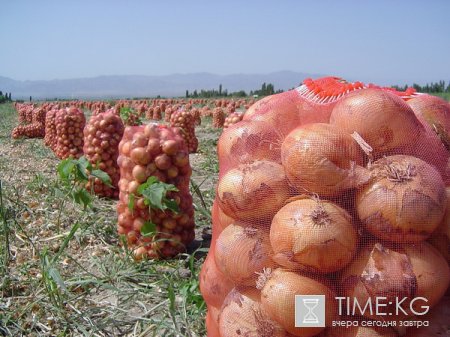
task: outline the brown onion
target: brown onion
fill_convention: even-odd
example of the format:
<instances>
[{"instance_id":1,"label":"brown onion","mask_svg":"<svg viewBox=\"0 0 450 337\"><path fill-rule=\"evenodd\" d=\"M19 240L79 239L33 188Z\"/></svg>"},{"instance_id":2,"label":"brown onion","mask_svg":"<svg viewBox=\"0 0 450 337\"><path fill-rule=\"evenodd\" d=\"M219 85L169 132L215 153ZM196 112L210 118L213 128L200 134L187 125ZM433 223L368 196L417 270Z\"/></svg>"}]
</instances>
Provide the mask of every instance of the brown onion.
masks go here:
<instances>
[{"instance_id":1,"label":"brown onion","mask_svg":"<svg viewBox=\"0 0 450 337\"><path fill-rule=\"evenodd\" d=\"M288 203L276 213L272 221L270 232L270 242L274 253L273 260L284 267L291 269L299 269L312 272L327 273L334 272L343 268L350 262L356 251L358 239L356 230L353 225L351 217L346 211L330 201L312 200L314 199L306 198Z\"/></svg>"},{"instance_id":2,"label":"brown onion","mask_svg":"<svg viewBox=\"0 0 450 337\"><path fill-rule=\"evenodd\" d=\"M380 89L371 88L367 89L363 89L350 93L336 104L332 112L330 119L330 123L336 126L343 132L350 134L357 133L371 146L376 157L380 156L384 152L413 143L416 141L423 128L410 107L399 97L391 93Z\"/></svg>"},{"instance_id":3,"label":"brown onion","mask_svg":"<svg viewBox=\"0 0 450 337\"><path fill-rule=\"evenodd\" d=\"M337 310L334 292L322 283L305 276L279 268L274 270L270 273L262 274L258 282L258 286L261 290L261 301L262 307L272 319L276 321L291 334L295 336L306 337L314 336L320 333L325 328L319 327L295 327L295 295L325 295L325 325L330 326L336 315Z\"/></svg>"},{"instance_id":4,"label":"brown onion","mask_svg":"<svg viewBox=\"0 0 450 337\"><path fill-rule=\"evenodd\" d=\"M218 237L215 246L214 252L216 264L220 271L236 285L254 286L258 275L265 268L274 267L271 258L272 253L269 240L269 236L266 231L252 227L242 227L237 224L231 224L224 229Z\"/></svg>"},{"instance_id":5,"label":"brown onion","mask_svg":"<svg viewBox=\"0 0 450 337\"><path fill-rule=\"evenodd\" d=\"M399 337L395 330L388 328L367 327L361 326L357 327L351 326L353 327L336 327L328 329L321 337L343 337L341 336L350 337Z\"/></svg>"},{"instance_id":6,"label":"brown onion","mask_svg":"<svg viewBox=\"0 0 450 337\"><path fill-rule=\"evenodd\" d=\"M314 123L302 126L293 130L284 141L281 148L281 160L287 176L292 185L300 192L316 193L325 196L334 196L340 194L346 189L353 188L362 182L367 174L363 167L363 153L356 141L349 135L342 132L332 124Z\"/></svg>"},{"instance_id":7,"label":"brown onion","mask_svg":"<svg viewBox=\"0 0 450 337\"><path fill-rule=\"evenodd\" d=\"M381 239L396 242L416 242L426 239L438 226L443 218L446 206L446 195L444 183L439 173L434 167L415 157L402 155L396 155L383 158L375 162L371 167L372 175L372 180L357 193L356 206L359 218L369 232Z\"/></svg>"},{"instance_id":8,"label":"brown onion","mask_svg":"<svg viewBox=\"0 0 450 337\"><path fill-rule=\"evenodd\" d=\"M378 307L383 315L376 315L375 308L372 304L372 314L368 308L363 316L378 320L385 318L389 315L396 319L401 319L412 314L410 303L414 311L419 312L423 311L422 305L432 306L436 305L445 293L450 281L450 272L448 264L435 248L426 242L422 242L400 246L389 245L378 242L366 245L349 266L344 270L341 280L341 285L344 296L349 297L351 303L357 300L362 309L369 299L376 304L376 297L384 297L386 306ZM399 309L397 310L396 302L404 298L406 299L401 306L406 313ZM426 298L426 303L422 300L411 303L413 299L419 297ZM361 314L357 309L355 314Z\"/></svg>"},{"instance_id":9,"label":"brown onion","mask_svg":"<svg viewBox=\"0 0 450 337\"><path fill-rule=\"evenodd\" d=\"M219 181L217 189L217 193L219 205L225 213L234 219L239 220L258 220L271 219L276 212L281 208L288 196L289 192L289 188L284 171L282 166L274 162L262 160L249 164L239 165L237 168L229 170Z\"/></svg>"},{"instance_id":10,"label":"brown onion","mask_svg":"<svg viewBox=\"0 0 450 337\"><path fill-rule=\"evenodd\" d=\"M286 330L278 323L269 317L266 312L262 307L261 303L257 296L252 296L241 292L234 288L226 298L221 310L219 317L219 321L220 337L227 337L286 337Z\"/></svg>"}]
</instances>

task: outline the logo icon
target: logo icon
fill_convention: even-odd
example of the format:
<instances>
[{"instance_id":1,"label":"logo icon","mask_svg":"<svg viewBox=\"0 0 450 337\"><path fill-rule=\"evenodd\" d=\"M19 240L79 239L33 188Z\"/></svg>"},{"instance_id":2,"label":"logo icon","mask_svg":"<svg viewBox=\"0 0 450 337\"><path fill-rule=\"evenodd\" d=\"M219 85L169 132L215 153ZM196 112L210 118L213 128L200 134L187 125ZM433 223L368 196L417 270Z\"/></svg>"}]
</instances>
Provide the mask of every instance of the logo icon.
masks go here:
<instances>
[{"instance_id":1,"label":"logo icon","mask_svg":"<svg viewBox=\"0 0 450 337\"><path fill-rule=\"evenodd\" d=\"M325 295L295 295L295 327L325 327Z\"/></svg>"}]
</instances>

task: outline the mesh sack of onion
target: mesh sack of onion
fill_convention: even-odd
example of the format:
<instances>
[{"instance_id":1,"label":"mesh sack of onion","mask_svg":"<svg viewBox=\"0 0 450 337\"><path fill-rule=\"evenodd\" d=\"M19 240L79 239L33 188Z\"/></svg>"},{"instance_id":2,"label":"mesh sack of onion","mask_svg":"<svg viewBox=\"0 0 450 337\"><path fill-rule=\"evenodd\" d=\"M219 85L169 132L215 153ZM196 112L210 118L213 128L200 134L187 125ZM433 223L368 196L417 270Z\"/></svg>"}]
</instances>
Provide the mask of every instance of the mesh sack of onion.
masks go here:
<instances>
[{"instance_id":1,"label":"mesh sack of onion","mask_svg":"<svg viewBox=\"0 0 450 337\"><path fill-rule=\"evenodd\" d=\"M189 186L192 171L189 161L189 152L179 129L156 124L129 126L125 128L124 134L119 146L119 156L117 161L120 169L119 194L119 201L117 206L118 220L118 233L125 236L129 246L134 248L134 254L137 259L148 258L154 259L172 257L185 250L187 246L194 238L194 211ZM168 191L158 201L152 201L152 197L162 190Z\"/></svg>"},{"instance_id":2,"label":"mesh sack of onion","mask_svg":"<svg viewBox=\"0 0 450 337\"><path fill-rule=\"evenodd\" d=\"M208 308L206 323L209 337L248 336L322 336L401 336L415 333L413 328L406 330L391 328L400 321L414 319L425 303L431 309L442 304L450 281L448 253L450 232L447 207L450 187L446 187L449 155L445 142L448 136L448 105L412 91L402 92L358 82L350 83L334 77L315 80L307 79L300 87L287 92L266 97L255 103L246 111L241 121L225 129L218 142L219 176L212 212L213 228L211 248L200 273L200 289ZM295 295L324 295L324 326L297 327L295 323ZM375 303L381 298L387 303L375 311L347 311L347 305ZM366 327L333 327L333 322L341 320L366 321ZM429 322L435 330L444 331L439 319ZM399 298L405 311L397 312L392 304ZM391 319L391 326L378 328ZM425 100L418 105L415 100Z\"/></svg>"}]
</instances>

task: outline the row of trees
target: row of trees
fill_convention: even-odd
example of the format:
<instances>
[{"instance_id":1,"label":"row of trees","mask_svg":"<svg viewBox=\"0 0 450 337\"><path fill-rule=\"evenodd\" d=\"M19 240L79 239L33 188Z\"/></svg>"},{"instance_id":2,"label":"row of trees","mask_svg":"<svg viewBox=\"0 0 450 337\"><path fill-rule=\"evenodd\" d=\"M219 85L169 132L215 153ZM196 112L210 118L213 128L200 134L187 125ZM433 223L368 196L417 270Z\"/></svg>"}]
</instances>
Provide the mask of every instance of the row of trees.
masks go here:
<instances>
[{"instance_id":1,"label":"row of trees","mask_svg":"<svg viewBox=\"0 0 450 337\"><path fill-rule=\"evenodd\" d=\"M282 92L282 90L275 91L274 85L270 83L263 83L260 90L250 91L248 95L244 90L228 93L227 89L223 90L222 85L220 83L218 90L214 89L210 90L203 90L203 89L199 91L195 90L192 92L186 91L185 98L201 98L224 97L244 97L257 95L260 96L265 96L274 94Z\"/></svg>"},{"instance_id":2,"label":"row of trees","mask_svg":"<svg viewBox=\"0 0 450 337\"><path fill-rule=\"evenodd\" d=\"M7 92L3 93L4 92L0 91L0 103L2 103L6 102L11 101L11 92L8 94Z\"/></svg>"},{"instance_id":3,"label":"row of trees","mask_svg":"<svg viewBox=\"0 0 450 337\"><path fill-rule=\"evenodd\" d=\"M426 93L443 93L445 92L450 93L450 80L447 84L445 81L442 80L438 82L432 82L423 86L420 85L415 83L412 86L416 91ZM406 90L409 86L408 85L402 86L394 85L393 88L402 91Z\"/></svg>"}]
</instances>

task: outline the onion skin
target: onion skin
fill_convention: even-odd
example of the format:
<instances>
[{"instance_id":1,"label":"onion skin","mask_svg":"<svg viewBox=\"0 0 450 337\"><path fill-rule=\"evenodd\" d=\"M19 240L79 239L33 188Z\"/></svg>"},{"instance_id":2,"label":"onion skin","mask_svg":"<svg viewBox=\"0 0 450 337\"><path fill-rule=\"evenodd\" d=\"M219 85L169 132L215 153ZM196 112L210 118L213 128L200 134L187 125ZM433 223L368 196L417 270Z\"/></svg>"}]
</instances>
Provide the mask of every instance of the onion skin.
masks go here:
<instances>
[{"instance_id":1,"label":"onion skin","mask_svg":"<svg viewBox=\"0 0 450 337\"><path fill-rule=\"evenodd\" d=\"M224 301L219 317L219 322L220 336L223 337L286 337L287 333L283 327L268 316L267 312L264 310L258 297L253 294L243 293L234 288Z\"/></svg>"},{"instance_id":2,"label":"onion skin","mask_svg":"<svg viewBox=\"0 0 450 337\"><path fill-rule=\"evenodd\" d=\"M271 124L264 121L244 121L231 126L222 133L219 139L217 148L220 164L220 171L225 171L240 164L249 163L259 160L270 160L280 163L280 149L284 136L276 129Z\"/></svg>"},{"instance_id":3,"label":"onion skin","mask_svg":"<svg viewBox=\"0 0 450 337\"><path fill-rule=\"evenodd\" d=\"M435 168L421 160L412 156L396 155L383 158L375 162L372 167L372 181L359 191L356 198L357 211L360 219L368 231L379 238L388 241L402 243L422 241L429 237L442 221L446 207L446 196L445 185L439 173Z\"/></svg>"},{"instance_id":4,"label":"onion skin","mask_svg":"<svg viewBox=\"0 0 450 337\"><path fill-rule=\"evenodd\" d=\"M274 264L271 258L272 253L268 233L264 230L251 227L242 227L237 224L231 224L224 229L217 239L214 252L216 264L221 272L236 285L250 286L254 286L257 278L257 273L262 272L264 268L271 268Z\"/></svg>"},{"instance_id":5,"label":"onion skin","mask_svg":"<svg viewBox=\"0 0 450 337\"><path fill-rule=\"evenodd\" d=\"M356 132L373 148L374 156L377 157L381 156L384 152L392 150L415 142L423 128L413 111L400 97L380 89L370 88L356 91L350 93L336 104L330 116L330 123L336 126L343 132L350 134Z\"/></svg>"},{"instance_id":6,"label":"onion skin","mask_svg":"<svg viewBox=\"0 0 450 337\"><path fill-rule=\"evenodd\" d=\"M430 127L434 130L448 150L450 151L450 104L442 98L430 95L420 95L407 101L407 104L411 107L415 114L423 118Z\"/></svg>"},{"instance_id":7,"label":"onion skin","mask_svg":"<svg viewBox=\"0 0 450 337\"><path fill-rule=\"evenodd\" d=\"M357 232L352 223L351 216L343 209L331 202L315 200L307 198L288 203L276 213L272 221L270 232L270 240L274 255L273 260L287 269L298 269L309 272L328 273L337 271L345 267L351 260L356 252L358 240Z\"/></svg>"},{"instance_id":8,"label":"onion skin","mask_svg":"<svg viewBox=\"0 0 450 337\"><path fill-rule=\"evenodd\" d=\"M268 314L271 318L279 323L291 334L295 336L306 337L315 336L325 329L320 327L308 328L295 328L295 295L315 295L320 294L325 295L325 310L326 326L330 326L336 315L337 311L336 302L334 299L335 295L333 291L322 283L296 273L288 271L279 268L274 270L265 282L261 290L261 301L262 307Z\"/></svg>"},{"instance_id":9,"label":"onion skin","mask_svg":"<svg viewBox=\"0 0 450 337\"><path fill-rule=\"evenodd\" d=\"M307 192L316 193L322 196L337 196L347 189L352 188L359 184L361 177L365 176L365 170L358 166L363 165L363 153L356 141L348 134L342 132L330 124L314 123L295 128L285 139L281 148L281 159L290 183L301 193Z\"/></svg>"},{"instance_id":10,"label":"onion skin","mask_svg":"<svg viewBox=\"0 0 450 337\"><path fill-rule=\"evenodd\" d=\"M229 216L237 220L269 220L283 205L289 194L289 188L285 174L282 166L274 162L262 160L249 164L239 165L237 168L229 170L226 174L221 177L217 187L217 195L220 208Z\"/></svg>"},{"instance_id":11,"label":"onion skin","mask_svg":"<svg viewBox=\"0 0 450 337\"><path fill-rule=\"evenodd\" d=\"M211 306L208 306L207 311L205 322L207 333L207 337L221 337L218 324L218 313L215 312L220 310L216 308Z\"/></svg>"},{"instance_id":12,"label":"onion skin","mask_svg":"<svg viewBox=\"0 0 450 337\"><path fill-rule=\"evenodd\" d=\"M421 242L407 245L397 246L378 243L367 244L348 267L344 269L341 278L341 288L343 292L343 296L350 297L351 301L356 298L363 308L370 296L375 304L375 297L387 297L386 303L395 303L396 299L408 298L402 306L408 316L404 315L401 311L395 313L395 305L387 307L383 312L391 312L396 320L406 318L413 314L409 309L409 301L416 297L424 297L429 301L425 304L432 307L438 303L445 293L450 281L450 272L448 264L436 249L426 242ZM377 320L382 320L387 316L371 314L367 309L363 316ZM415 311L421 312L420 306L424 303L419 301L414 304Z\"/></svg>"},{"instance_id":13,"label":"onion skin","mask_svg":"<svg viewBox=\"0 0 450 337\"><path fill-rule=\"evenodd\" d=\"M428 241L441 253L450 265L450 187L446 187L447 202L446 211L442 222L436 230L432 234Z\"/></svg>"}]
</instances>

